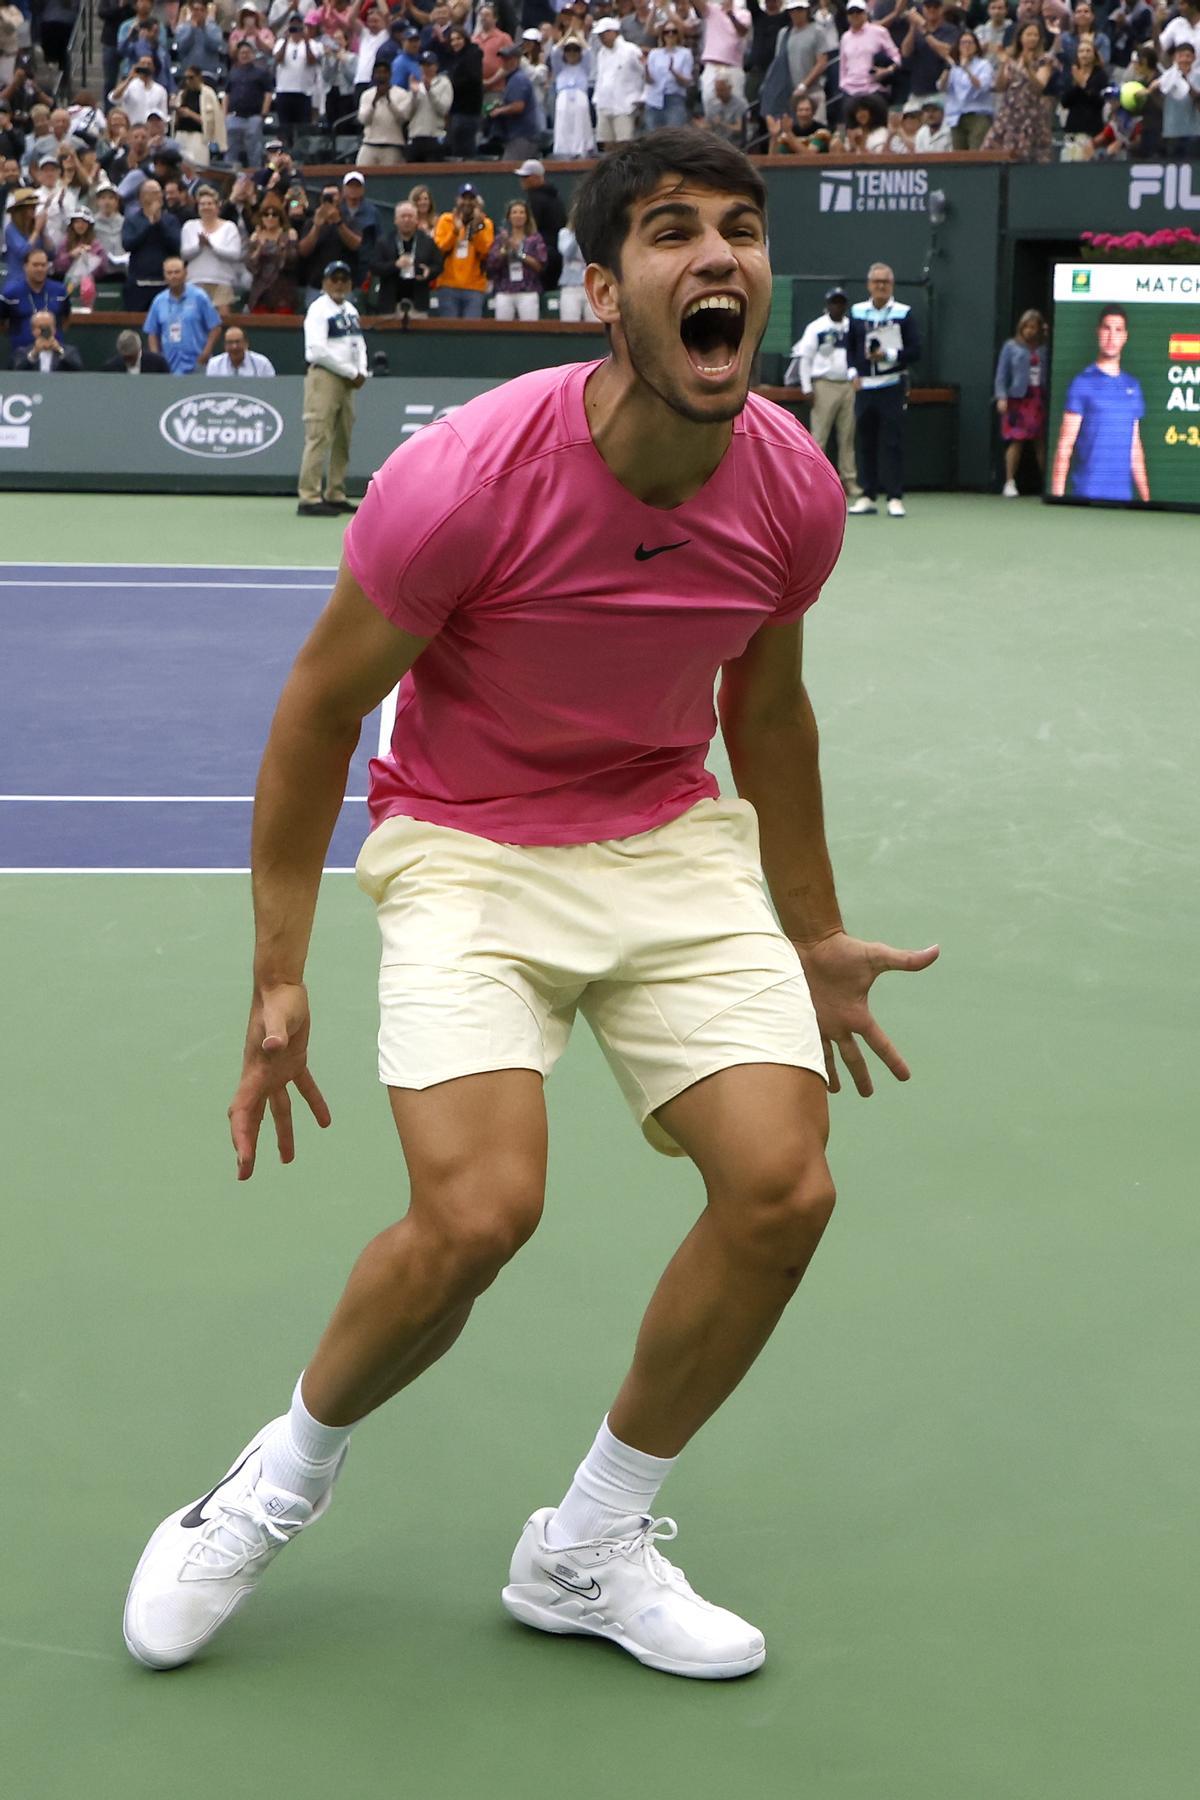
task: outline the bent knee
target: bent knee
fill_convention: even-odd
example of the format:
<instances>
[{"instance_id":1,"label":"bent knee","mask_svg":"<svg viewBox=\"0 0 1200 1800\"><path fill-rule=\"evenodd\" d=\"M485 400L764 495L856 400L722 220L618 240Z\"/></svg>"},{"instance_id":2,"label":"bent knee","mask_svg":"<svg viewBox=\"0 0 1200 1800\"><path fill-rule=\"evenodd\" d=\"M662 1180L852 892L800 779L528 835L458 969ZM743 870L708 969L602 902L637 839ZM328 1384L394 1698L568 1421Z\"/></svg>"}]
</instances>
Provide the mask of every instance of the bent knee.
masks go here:
<instances>
[{"instance_id":1,"label":"bent knee","mask_svg":"<svg viewBox=\"0 0 1200 1800\"><path fill-rule=\"evenodd\" d=\"M529 1239L539 1224L543 1208L544 1188L540 1170L513 1168L502 1171L491 1169L464 1171L435 1184L414 1184L410 1214L434 1257L454 1267L460 1277L481 1291Z\"/></svg>"},{"instance_id":2,"label":"bent knee","mask_svg":"<svg viewBox=\"0 0 1200 1800\"><path fill-rule=\"evenodd\" d=\"M774 1267L791 1278L798 1279L832 1216L837 1193L825 1158L817 1152L790 1159L773 1160L748 1173L735 1194L720 1197L720 1216L725 1232L735 1240L740 1251L757 1264Z\"/></svg>"}]
</instances>

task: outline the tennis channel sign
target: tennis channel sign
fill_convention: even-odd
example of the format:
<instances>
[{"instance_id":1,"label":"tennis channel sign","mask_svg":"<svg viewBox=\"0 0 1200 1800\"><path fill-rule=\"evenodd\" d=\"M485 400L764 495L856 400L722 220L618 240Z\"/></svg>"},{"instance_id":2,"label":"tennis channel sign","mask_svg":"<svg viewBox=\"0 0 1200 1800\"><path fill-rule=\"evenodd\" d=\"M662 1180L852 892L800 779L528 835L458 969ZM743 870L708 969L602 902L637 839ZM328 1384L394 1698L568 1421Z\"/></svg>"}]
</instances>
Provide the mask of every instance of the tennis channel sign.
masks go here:
<instances>
[{"instance_id":1,"label":"tennis channel sign","mask_svg":"<svg viewBox=\"0 0 1200 1800\"><path fill-rule=\"evenodd\" d=\"M819 212L826 213L928 212L929 172L925 169L870 168L862 170L824 170L820 171Z\"/></svg>"}]
</instances>

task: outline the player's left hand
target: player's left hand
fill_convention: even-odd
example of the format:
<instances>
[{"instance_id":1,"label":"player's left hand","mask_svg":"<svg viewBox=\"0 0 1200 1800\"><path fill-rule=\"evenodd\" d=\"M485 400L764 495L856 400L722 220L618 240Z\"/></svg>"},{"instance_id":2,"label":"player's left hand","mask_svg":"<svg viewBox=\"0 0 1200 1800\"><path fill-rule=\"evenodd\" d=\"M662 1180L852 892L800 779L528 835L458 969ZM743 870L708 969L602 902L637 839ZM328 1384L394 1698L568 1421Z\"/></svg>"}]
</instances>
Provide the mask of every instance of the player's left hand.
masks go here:
<instances>
[{"instance_id":1,"label":"player's left hand","mask_svg":"<svg viewBox=\"0 0 1200 1800\"><path fill-rule=\"evenodd\" d=\"M929 967L941 954L937 945L917 951L896 949L882 943L862 941L838 931L812 945L796 944L807 978L819 1026L831 1092L840 1092L841 1084L834 1055L835 1047L860 1096L869 1097L874 1091L871 1074L858 1040L862 1040L901 1082L911 1078L908 1065L873 1017L868 1002L869 990L878 976L889 971L915 972Z\"/></svg>"}]
</instances>

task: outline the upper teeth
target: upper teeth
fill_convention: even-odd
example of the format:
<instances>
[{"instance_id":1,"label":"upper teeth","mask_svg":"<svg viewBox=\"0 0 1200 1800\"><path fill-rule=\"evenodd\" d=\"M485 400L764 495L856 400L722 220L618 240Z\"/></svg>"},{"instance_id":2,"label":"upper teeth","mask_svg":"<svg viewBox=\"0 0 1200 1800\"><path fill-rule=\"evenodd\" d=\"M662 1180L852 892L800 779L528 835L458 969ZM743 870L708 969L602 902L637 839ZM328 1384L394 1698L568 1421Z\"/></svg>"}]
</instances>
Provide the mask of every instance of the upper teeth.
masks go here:
<instances>
[{"instance_id":1,"label":"upper teeth","mask_svg":"<svg viewBox=\"0 0 1200 1800\"><path fill-rule=\"evenodd\" d=\"M740 313L741 303L736 297L719 295L700 298L691 303L685 311L684 317L685 321L699 311L705 309L714 309L727 310Z\"/></svg>"}]
</instances>

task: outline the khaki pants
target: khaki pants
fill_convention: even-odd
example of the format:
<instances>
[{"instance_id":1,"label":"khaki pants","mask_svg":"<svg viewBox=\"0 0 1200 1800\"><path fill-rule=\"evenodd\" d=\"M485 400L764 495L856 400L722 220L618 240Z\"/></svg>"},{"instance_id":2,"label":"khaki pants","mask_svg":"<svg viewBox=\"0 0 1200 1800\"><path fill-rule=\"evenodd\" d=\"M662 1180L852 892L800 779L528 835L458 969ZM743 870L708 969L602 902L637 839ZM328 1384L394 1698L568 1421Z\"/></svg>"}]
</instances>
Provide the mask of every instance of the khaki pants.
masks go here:
<instances>
[{"instance_id":1,"label":"khaki pants","mask_svg":"<svg viewBox=\"0 0 1200 1800\"><path fill-rule=\"evenodd\" d=\"M298 497L303 504L322 500L322 478L328 457L328 473L323 497L331 501L345 501L345 478L355 413L355 391L350 382L317 365L311 365L305 377L303 412L305 443L298 484Z\"/></svg>"},{"instance_id":2,"label":"khaki pants","mask_svg":"<svg viewBox=\"0 0 1200 1800\"><path fill-rule=\"evenodd\" d=\"M359 148L356 158L357 167L384 167L402 164L406 161L404 145L379 145L362 143Z\"/></svg>"},{"instance_id":3,"label":"khaki pants","mask_svg":"<svg viewBox=\"0 0 1200 1800\"><path fill-rule=\"evenodd\" d=\"M836 381L825 378L814 378L810 430L819 446L825 450L835 425L837 432L837 469L846 492L853 499L862 493L858 480L855 453L855 412L853 384L848 381Z\"/></svg>"}]
</instances>

